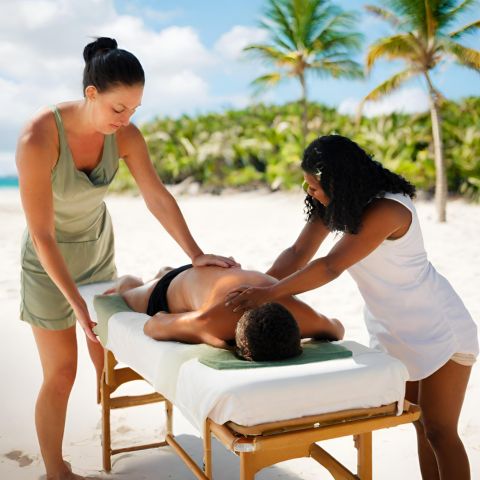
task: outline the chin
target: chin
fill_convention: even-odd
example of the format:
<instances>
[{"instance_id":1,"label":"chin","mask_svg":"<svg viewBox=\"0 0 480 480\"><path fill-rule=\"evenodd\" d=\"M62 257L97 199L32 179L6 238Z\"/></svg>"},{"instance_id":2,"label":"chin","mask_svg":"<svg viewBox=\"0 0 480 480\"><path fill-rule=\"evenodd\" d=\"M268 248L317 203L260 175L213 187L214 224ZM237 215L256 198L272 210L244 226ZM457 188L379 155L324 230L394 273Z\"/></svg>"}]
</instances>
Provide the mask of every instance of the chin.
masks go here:
<instances>
[{"instance_id":1,"label":"chin","mask_svg":"<svg viewBox=\"0 0 480 480\"><path fill-rule=\"evenodd\" d=\"M112 125L108 125L101 129L101 131L104 135L116 133L120 128L120 126L116 127Z\"/></svg>"}]
</instances>

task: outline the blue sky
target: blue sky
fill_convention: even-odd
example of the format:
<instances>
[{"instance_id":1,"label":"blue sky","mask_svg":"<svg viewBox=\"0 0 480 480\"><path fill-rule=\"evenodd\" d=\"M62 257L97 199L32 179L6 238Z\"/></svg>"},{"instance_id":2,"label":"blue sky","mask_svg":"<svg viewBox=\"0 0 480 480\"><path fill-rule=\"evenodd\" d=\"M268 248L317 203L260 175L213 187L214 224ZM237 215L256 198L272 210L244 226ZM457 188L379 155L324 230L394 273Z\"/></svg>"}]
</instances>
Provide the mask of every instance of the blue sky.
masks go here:
<instances>
[{"instance_id":1,"label":"blue sky","mask_svg":"<svg viewBox=\"0 0 480 480\"><path fill-rule=\"evenodd\" d=\"M2 12L0 19L0 105L0 175L15 172L13 159L16 141L23 124L40 108L46 105L82 98L81 80L83 67L82 50L93 36L110 36L116 38L120 47L131 51L139 58L145 69L147 81L142 105L134 119L138 124L157 116L201 113L229 108L243 108L258 100L270 103L281 103L299 99L300 87L294 79L258 98L252 98L251 81L266 70L264 66L241 55L242 48L248 43L263 41L265 33L258 26L265 4L264 0L219 1L209 0L1 0ZM355 81L324 79L314 77L308 78L309 98L337 108L344 113L352 113L361 99L374 87L401 68L398 62L380 62L367 80ZM479 74L445 62L433 78L436 85L447 98L455 99L480 94ZM421 81L411 81L398 93L366 107L365 112L369 115L388 113L396 110L417 111L429 108ZM365 12L362 6L368 3L360 0L336 0L336 4L347 10L359 11L358 29L365 35L364 48L357 59L363 63L366 46L375 39L389 34L388 26ZM465 24L480 17L480 0L476 7L460 24ZM465 43L478 49L480 37L478 33Z\"/></svg>"},{"instance_id":2,"label":"blue sky","mask_svg":"<svg viewBox=\"0 0 480 480\"><path fill-rule=\"evenodd\" d=\"M198 33L203 43L211 49L222 34L230 30L236 25L257 26L265 6L265 0L246 0L234 2L217 0L184 0L180 1L166 0L159 1L149 0L114 0L119 10L126 13L134 11L138 14L145 13L142 17L152 28L161 29L172 25L193 27ZM345 98L347 92L349 97L361 97L389 76L401 69L402 63L379 62L368 80L357 81L310 78L310 94L313 99L337 107ZM480 96L480 74L455 65L444 65L434 76L435 83L448 98L457 99L471 95ZM364 5L380 4L380 1L348 0L337 0L333 2L346 10L358 12L359 18L358 29L363 33L365 38L363 51L357 56L358 61L363 63L366 46L378 38L390 33L388 26L365 11ZM209 82L215 91L226 95L235 90L242 91L253 78L250 69L232 75L224 76L215 71L209 76ZM298 98L300 90L296 82L292 80L289 85L279 87L270 97L275 102L289 101ZM462 41L463 44L478 48L480 35L475 34ZM458 24L463 25L472 20L472 13L480 17L480 7L463 17ZM423 87L421 81L413 80L406 86L411 87ZM157 18L149 16L153 10L159 14Z\"/></svg>"}]
</instances>

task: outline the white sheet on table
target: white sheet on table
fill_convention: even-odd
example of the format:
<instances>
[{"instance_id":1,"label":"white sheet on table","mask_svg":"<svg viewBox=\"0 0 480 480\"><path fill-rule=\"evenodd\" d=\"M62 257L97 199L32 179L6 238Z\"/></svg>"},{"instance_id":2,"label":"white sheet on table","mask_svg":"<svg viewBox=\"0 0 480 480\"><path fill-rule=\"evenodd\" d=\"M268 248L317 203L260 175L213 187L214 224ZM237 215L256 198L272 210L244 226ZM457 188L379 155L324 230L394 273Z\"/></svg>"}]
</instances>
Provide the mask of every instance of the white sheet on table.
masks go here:
<instances>
[{"instance_id":1,"label":"white sheet on table","mask_svg":"<svg viewBox=\"0 0 480 480\"><path fill-rule=\"evenodd\" d=\"M95 323L97 318L96 313L93 304L93 299L95 295L99 295L101 294L114 285L114 281L108 281L106 282L100 282L79 286L79 290L87 305L90 316Z\"/></svg>"},{"instance_id":2,"label":"white sheet on table","mask_svg":"<svg viewBox=\"0 0 480 480\"><path fill-rule=\"evenodd\" d=\"M208 417L220 424L230 420L245 426L355 408L368 408L396 402L402 405L408 372L403 364L385 353L373 350L352 341L338 342L353 351L353 357L294 366L233 370L215 370L200 363L195 357L195 348L176 342L158 342L144 335L142 327L149 317L145 314L122 312L113 315L109 322L108 347L118 360L135 370L180 409L185 417L201 431L204 420ZM90 308L95 293L102 293L109 285L97 283L97 286L82 287L81 291Z\"/></svg>"},{"instance_id":3,"label":"white sheet on table","mask_svg":"<svg viewBox=\"0 0 480 480\"><path fill-rule=\"evenodd\" d=\"M199 429L207 416L220 425L229 420L245 426L355 408L368 408L396 402L403 405L407 372L403 364L397 360L381 352L371 350L353 341L342 341L338 343L353 351L353 357L301 365L223 371L209 368L194 359L184 363L179 373L175 404L179 407L184 415Z\"/></svg>"}]
</instances>

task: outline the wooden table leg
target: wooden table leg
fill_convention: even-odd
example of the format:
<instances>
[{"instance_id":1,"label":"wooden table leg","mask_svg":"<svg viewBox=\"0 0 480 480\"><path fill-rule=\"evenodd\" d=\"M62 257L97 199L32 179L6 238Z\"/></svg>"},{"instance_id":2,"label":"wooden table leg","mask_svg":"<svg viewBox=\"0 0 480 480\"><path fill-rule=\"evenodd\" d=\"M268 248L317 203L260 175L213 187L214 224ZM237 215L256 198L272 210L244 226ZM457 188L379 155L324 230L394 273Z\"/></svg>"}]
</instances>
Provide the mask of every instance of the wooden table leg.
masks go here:
<instances>
[{"instance_id":1,"label":"wooden table leg","mask_svg":"<svg viewBox=\"0 0 480 480\"><path fill-rule=\"evenodd\" d=\"M103 373L101 383L101 393L102 415L102 445L103 467L106 472L111 472L111 436L110 413L110 389L106 382L105 373Z\"/></svg>"},{"instance_id":2,"label":"wooden table leg","mask_svg":"<svg viewBox=\"0 0 480 480\"><path fill-rule=\"evenodd\" d=\"M360 480L372 480L372 432L367 432L358 435L356 439L356 443L358 451L357 474Z\"/></svg>"}]
</instances>

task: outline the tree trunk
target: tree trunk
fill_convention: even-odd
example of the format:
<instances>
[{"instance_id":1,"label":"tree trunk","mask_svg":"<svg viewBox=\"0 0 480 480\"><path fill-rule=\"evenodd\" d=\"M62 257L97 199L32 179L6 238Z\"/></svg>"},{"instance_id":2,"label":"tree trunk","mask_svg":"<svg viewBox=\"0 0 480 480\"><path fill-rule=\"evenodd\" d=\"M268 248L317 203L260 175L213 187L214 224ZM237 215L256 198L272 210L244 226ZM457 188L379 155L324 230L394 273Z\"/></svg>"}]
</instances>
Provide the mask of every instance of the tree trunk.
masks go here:
<instances>
[{"instance_id":1,"label":"tree trunk","mask_svg":"<svg viewBox=\"0 0 480 480\"><path fill-rule=\"evenodd\" d=\"M435 191L435 201L438 219L439 222L446 222L446 209L448 190L446 170L446 165L444 156L441 126L441 119L438 101L438 94L434 88L427 73L426 77L429 89L430 107L434 153L436 174Z\"/></svg>"},{"instance_id":2,"label":"tree trunk","mask_svg":"<svg viewBox=\"0 0 480 480\"><path fill-rule=\"evenodd\" d=\"M300 84L301 82L302 92L301 103L303 108L301 121L302 125L302 140L301 144L302 148L302 155L304 150L306 147L306 140L308 133L308 110L307 91L305 78L304 73L299 75Z\"/></svg>"}]
</instances>

